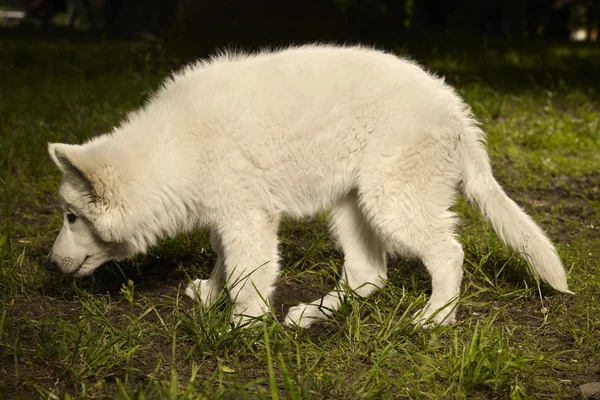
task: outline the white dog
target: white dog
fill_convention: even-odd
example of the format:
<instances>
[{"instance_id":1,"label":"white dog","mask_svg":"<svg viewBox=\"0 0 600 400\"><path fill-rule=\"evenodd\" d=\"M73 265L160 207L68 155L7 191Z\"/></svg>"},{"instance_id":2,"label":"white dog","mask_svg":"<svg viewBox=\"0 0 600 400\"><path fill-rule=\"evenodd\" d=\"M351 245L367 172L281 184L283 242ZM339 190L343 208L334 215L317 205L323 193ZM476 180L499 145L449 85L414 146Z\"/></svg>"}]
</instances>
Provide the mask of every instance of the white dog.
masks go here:
<instances>
[{"instance_id":1,"label":"white dog","mask_svg":"<svg viewBox=\"0 0 600 400\"><path fill-rule=\"evenodd\" d=\"M89 275L104 262L144 252L159 239L202 226L210 227L212 246L219 258L208 280L194 280L185 292L208 306L224 288L232 301L236 322L266 314L279 269L277 229L282 216L302 217L331 208L331 229L345 255L341 285L320 300L291 308L285 322L305 327L339 308L346 289L365 297L386 283L386 251L397 251L420 258L432 277L432 294L425 308L417 315L417 323L453 323L462 275L463 251L455 236L456 215L450 211L459 185L469 199L477 203L503 240L527 258L536 273L558 291L569 293L564 269L552 244L531 218L509 199L492 175L482 133L466 105L449 86L410 61L364 47L340 47L312 45L250 55L226 53L188 67L168 80L145 107L134 113L119 127L82 145L49 144L49 154L64 175L59 194L64 208L64 225L48 257L47 267L75 276Z\"/></svg>"}]
</instances>

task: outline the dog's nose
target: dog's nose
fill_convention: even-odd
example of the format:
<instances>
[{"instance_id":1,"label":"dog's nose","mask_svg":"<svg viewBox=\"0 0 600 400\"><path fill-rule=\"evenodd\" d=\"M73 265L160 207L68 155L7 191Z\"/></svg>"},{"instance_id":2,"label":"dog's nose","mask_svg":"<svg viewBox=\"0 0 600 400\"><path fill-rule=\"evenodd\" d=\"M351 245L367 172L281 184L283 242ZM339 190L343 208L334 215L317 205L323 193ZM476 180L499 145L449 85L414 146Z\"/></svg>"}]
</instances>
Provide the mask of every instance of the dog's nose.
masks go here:
<instances>
[{"instance_id":1,"label":"dog's nose","mask_svg":"<svg viewBox=\"0 0 600 400\"><path fill-rule=\"evenodd\" d=\"M47 270L54 271L58 271L59 269L59 267L57 263L51 259L50 255L49 255L46 260L45 263L45 267Z\"/></svg>"}]
</instances>

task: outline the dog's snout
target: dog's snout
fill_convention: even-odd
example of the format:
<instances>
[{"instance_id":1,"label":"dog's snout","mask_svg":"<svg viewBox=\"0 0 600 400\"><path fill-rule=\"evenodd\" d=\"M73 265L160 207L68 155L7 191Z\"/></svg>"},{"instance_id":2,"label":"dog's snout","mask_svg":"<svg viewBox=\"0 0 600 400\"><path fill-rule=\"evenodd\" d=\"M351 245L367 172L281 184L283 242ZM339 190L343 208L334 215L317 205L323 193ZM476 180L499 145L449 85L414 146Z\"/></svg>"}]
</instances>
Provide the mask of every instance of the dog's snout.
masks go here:
<instances>
[{"instance_id":1,"label":"dog's snout","mask_svg":"<svg viewBox=\"0 0 600 400\"><path fill-rule=\"evenodd\" d=\"M49 255L46 260L45 263L45 267L47 270L54 271L58 271L59 269L59 267L57 263L53 260L52 259L50 255Z\"/></svg>"}]
</instances>

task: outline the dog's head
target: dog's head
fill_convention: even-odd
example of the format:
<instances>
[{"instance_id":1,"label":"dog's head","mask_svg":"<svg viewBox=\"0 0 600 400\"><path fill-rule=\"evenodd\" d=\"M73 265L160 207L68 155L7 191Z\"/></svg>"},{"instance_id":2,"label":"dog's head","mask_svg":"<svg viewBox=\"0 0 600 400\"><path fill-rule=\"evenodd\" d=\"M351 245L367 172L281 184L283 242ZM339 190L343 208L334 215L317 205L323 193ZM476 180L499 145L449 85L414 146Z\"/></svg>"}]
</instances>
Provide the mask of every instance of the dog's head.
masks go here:
<instances>
[{"instance_id":1,"label":"dog's head","mask_svg":"<svg viewBox=\"0 0 600 400\"><path fill-rule=\"evenodd\" d=\"M105 262L125 258L135 253L135 246L125 240L123 216L125 205L120 194L120 176L113 166L104 162L98 157L93 146L85 145L49 144L48 149L51 157L62 173L63 177L59 192L59 196L63 211L63 226L46 261L46 268L79 277L88 275Z\"/></svg>"}]
</instances>

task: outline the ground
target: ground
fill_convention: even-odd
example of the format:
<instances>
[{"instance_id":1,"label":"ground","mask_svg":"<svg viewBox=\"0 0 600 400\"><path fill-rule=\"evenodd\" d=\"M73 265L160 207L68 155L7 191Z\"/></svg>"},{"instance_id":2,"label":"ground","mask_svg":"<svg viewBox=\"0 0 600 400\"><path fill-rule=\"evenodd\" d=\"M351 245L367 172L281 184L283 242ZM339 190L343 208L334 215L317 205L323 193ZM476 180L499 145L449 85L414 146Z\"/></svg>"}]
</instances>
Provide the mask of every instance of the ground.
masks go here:
<instances>
[{"instance_id":1,"label":"ground","mask_svg":"<svg viewBox=\"0 0 600 400\"><path fill-rule=\"evenodd\" d=\"M39 37L39 32L7 35L0 39L0 92L0 333L0 398L109 398L433 398L575 398L578 385L600 380L600 263L600 106L599 81L600 49L584 45L500 42L444 38L384 46L399 54L410 56L448 80L472 107L487 134L494 173L508 193L548 232L565 264L573 296L560 294L534 280L522 258L505 248L475 208L461 200L454 209L461 217L460 237L466 256L458 324L424 330L411 325L412 314L423 305L430 290L429 278L420 262L394 256L389 257L390 278L388 287L367 299L350 299L332 320L305 331L282 327L278 322L291 304L314 299L331 288L339 272L342 256L326 233L326 212L308 221L285 221L281 228L283 268L272 316L259 329L232 329L228 322L228 304L224 301L206 311L181 295L190 279L207 276L215 260L205 229L164 241L147 254L122 263L103 266L93 277L75 280L45 271L42 264L62 223L56 193L60 177L46 154L46 142L78 142L106 131L147 99L167 73L192 58L206 55L188 48L169 53L156 43L108 41L97 37Z\"/></svg>"}]
</instances>

